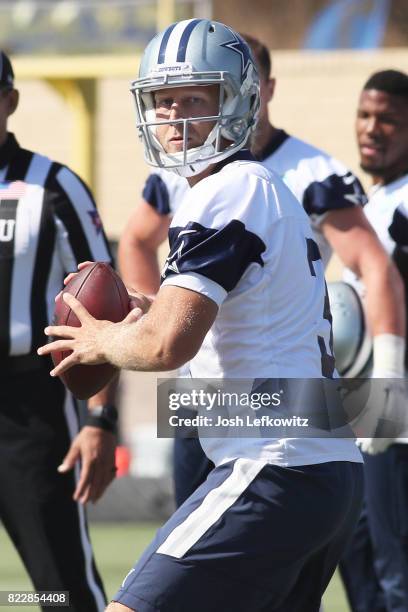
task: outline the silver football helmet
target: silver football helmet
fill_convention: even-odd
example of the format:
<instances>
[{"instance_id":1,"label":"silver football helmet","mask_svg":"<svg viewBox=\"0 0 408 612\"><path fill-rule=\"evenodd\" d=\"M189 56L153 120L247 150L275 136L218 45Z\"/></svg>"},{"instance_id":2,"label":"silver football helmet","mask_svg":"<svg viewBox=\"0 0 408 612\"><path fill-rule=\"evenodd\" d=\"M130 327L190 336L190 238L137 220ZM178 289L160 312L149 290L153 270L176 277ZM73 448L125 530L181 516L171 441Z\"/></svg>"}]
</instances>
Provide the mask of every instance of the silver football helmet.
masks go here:
<instances>
[{"instance_id":1,"label":"silver football helmet","mask_svg":"<svg viewBox=\"0 0 408 612\"><path fill-rule=\"evenodd\" d=\"M138 78L132 82L131 89L135 97L139 135L144 144L146 160L148 164L170 170L187 177L201 172L211 164L226 158L243 147L256 124L259 108L259 76L249 46L235 31L221 23L204 19L193 19L175 23L154 37L147 47L142 57ZM217 115L202 117L193 117L161 121L156 118L154 92L166 88L219 84L219 106ZM165 152L156 135L156 129L159 124L183 124L183 150L177 153L169 154ZM187 150L187 143L189 124L193 121L214 121L214 126L203 145ZM226 139L229 143L226 147L222 139Z\"/></svg>"},{"instance_id":2,"label":"silver football helmet","mask_svg":"<svg viewBox=\"0 0 408 612\"><path fill-rule=\"evenodd\" d=\"M372 340L368 330L362 303L356 290L349 284L345 282L329 282L327 285L332 316L334 353L336 362L336 367L340 375L347 378L353 378L367 375L371 365L372 355Z\"/></svg>"}]
</instances>

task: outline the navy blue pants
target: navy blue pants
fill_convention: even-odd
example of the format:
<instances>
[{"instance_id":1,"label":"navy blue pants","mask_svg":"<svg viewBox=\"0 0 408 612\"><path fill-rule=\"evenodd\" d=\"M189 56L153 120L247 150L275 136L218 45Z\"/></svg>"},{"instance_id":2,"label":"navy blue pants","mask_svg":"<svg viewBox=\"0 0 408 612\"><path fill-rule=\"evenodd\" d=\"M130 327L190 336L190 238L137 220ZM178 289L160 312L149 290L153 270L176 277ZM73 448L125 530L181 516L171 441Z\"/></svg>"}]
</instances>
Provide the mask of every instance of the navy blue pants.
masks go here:
<instances>
[{"instance_id":1,"label":"navy blue pants","mask_svg":"<svg viewBox=\"0 0 408 612\"><path fill-rule=\"evenodd\" d=\"M395 444L384 453L373 456L365 455L365 505L354 536L340 564L340 569L352 612L408 612L408 444Z\"/></svg>"},{"instance_id":2,"label":"navy blue pants","mask_svg":"<svg viewBox=\"0 0 408 612\"><path fill-rule=\"evenodd\" d=\"M263 461L241 458L213 469L205 481L158 532L155 539L123 581L122 587L112 599L140 612L318 612L322 595L353 532L361 510L362 494L362 464L340 462L285 468L267 464Z\"/></svg>"}]
</instances>

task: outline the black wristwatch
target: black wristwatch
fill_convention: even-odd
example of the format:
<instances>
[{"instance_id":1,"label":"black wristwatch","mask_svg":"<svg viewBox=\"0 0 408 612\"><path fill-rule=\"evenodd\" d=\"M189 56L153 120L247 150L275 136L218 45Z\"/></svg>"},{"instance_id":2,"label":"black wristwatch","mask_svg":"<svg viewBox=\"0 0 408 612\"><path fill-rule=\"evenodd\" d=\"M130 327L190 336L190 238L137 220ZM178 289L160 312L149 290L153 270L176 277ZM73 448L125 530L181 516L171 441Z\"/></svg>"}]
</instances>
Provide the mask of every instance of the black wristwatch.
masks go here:
<instances>
[{"instance_id":1,"label":"black wristwatch","mask_svg":"<svg viewBox=\"0 0 408 612\"><path fill-rule=\"evenodd\" d=\"M115 433L117 432L117 428L118 414L117 410L113 404L102 404L88 409L88 414L85 423L86 426L93 426Z\"/></svg>"}]
</instances>

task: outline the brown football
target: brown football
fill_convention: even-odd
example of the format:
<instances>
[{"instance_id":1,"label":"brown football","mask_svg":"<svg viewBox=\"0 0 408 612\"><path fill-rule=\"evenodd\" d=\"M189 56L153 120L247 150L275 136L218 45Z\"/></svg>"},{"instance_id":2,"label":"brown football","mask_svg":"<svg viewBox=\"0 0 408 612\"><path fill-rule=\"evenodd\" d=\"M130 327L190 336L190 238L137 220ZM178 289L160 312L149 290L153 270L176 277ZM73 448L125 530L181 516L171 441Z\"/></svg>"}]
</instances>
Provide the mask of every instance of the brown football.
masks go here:
<instances>
[{"instance_id":1,"label":"brown football","mask_svg":"<svg viewBox=\"0 0 408 612\"><path fill-rule=\"evenodd\" d=\"M118 322L124 319L129 311L129 302L128 293L125 286L120 278L108 264L98 262L89 265L80 271L66 286L62 293L67 292L75 296L95 319ZM94 365L74 365L60 376L67 388L79 399L86 399L94 395L104 387L113 377L117 371L115 367L107 363ZM54 325L80 326L79 320L69 306L65 303L61 294L56 303L53 321ZM70 352L53 351L52 356L53 362L57 366Z\"/></svg>"}]
</instances>

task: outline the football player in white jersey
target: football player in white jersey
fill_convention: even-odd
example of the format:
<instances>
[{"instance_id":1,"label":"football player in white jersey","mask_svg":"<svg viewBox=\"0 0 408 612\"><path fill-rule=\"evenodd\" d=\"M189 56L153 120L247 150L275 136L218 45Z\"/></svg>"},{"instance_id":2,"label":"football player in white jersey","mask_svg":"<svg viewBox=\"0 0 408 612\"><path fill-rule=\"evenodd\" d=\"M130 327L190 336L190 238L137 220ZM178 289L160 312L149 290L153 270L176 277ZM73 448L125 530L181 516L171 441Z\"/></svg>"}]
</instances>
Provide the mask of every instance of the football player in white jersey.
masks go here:
<instances>
[{"instance_id":1,"label":"football player in white jersey","mask_svg":"<svg viewBox=\"0 0 408 612\"><path fill-rule=\"evenodd\" d=\"M125 369L167 371L189 361L193 376L218 379L296 377L322 380L335 375L331 343L331 320L319 250L312 236L308 217L279 177L254 160L244 147L256 123L259 105L259 77L248 46L237 33L220 23L198 18L173 24L151 41L143 55L139 75L133 84L140 132L148 163L186 176L191 188L174 217L169 233L170 253L163 271L161 288L147 313L136 322L131 314L119 324L94 320L73 296L64 297L82 322L79 328L50 326L45 333L63 338L38 349L42 355L56 349L73 351L51 374L57 375L75 363L109 362ZM147 612L270 611L315 612L359 514L362 494L362 470L360 452L350 438L273 437L270 429L268 437L232 437L202 438L202 444L216 466L207 479L163 527L135 567L129 572L108 610Z\"/></svg>"},{"instance_id":2,"label":"football player in white jersey","mask_svg":"<svg viewBox=\"0 0 408 612\"><path fill-rule=\"evenodd\" d=\"M275 79L270 77L271 63L269 51L260 41L248 35L244 35L252 50L258 65L260 76L261 106L258 126L252 138L252 151L263 164L280 175L302 204L311 222L315 240L319 247L324 265L328 263L333 249L345 265L352 269L363 281L367 289L367 315L371 334L377 338L375 356L378 371L381 365L384 376L388 375L388 365L379 363L383 356L382 341L389 343L389 335L399 338L404 335L403 287L399 276L363 213L364 191L358 179L339 162L323 151L271 125L268 114L268 103L273 99ZM143 199L136 207L121 238L119 246L119 265L127 284L149 294L154 294L159 286L159 268L157 260L157 249L166 236L169 224L189 187L185 178L168 173L161 169L155 169L148 178L143 191ZM179 506L205 478L212 467L195 438L175 440L175 458L174 469L176 502Z\"/></svg>"},{"instance_id":3,"label":"football player in white jersey","mask_svg":"<svg viewBox=\"0 0 408 612\"><path fill-rule=\"evenodd\" d=\"M361 449L366 451L365 460L366 503L356 534L341 564L341 571L353 612L402 612L408 610L408 430L395 439L383 439L369 438L361 441ZM395 260L408 289L408 75L394 70L385 70L372 75L363 87L357 110L356 131L362 169L372 177L373 186L369 194L369 201L364 210L386 250ZM398 341L393 353L398 355L391 378L403 377L404 344ZM390 394L396 381L390 381ZM348 275L346 280L353 281L352 276ZM408 402L405 398L404 408L407 409Z\"/></svg>"}]
</instances>

